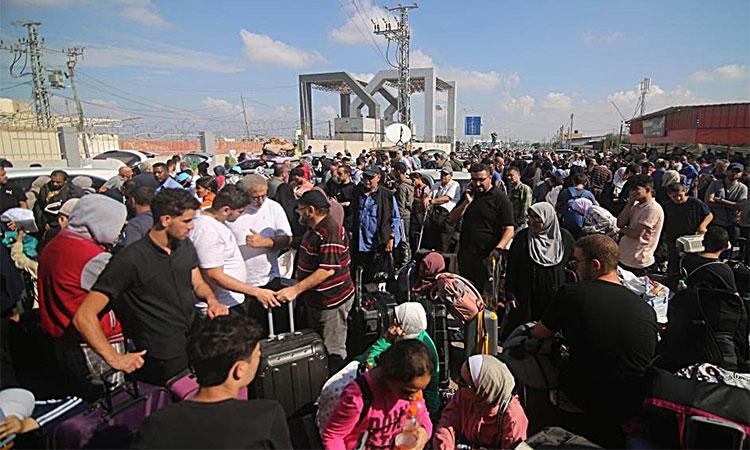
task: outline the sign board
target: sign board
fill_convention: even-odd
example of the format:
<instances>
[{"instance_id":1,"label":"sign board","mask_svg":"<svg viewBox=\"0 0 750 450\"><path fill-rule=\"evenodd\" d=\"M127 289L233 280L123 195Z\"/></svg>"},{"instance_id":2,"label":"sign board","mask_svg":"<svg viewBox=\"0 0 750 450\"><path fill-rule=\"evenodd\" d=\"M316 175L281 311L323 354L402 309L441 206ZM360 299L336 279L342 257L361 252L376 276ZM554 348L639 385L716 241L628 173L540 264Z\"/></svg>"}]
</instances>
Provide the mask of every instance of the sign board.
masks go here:
<instances>
[{"instance_id":1,"label":"sign board","mask_svg":"<svg viewBox=\"0 0 750 450\"><path fill-rule=\"evenodd\" d=\"M643 120L643 133L645 137L661 137L665 136L665 116L659 116L649 119Z\"/></svg>"},{"instance_id":2,"label":"sign board","mask_svg":"<svg viewBox=\"0 0 750 450\"><path fill-rule=\"evenodd\" d=\"M466 116L465 131L465 136L470 136L474 135L476 136L481 135L481 116Z\"/></svg>"}]
</instances>

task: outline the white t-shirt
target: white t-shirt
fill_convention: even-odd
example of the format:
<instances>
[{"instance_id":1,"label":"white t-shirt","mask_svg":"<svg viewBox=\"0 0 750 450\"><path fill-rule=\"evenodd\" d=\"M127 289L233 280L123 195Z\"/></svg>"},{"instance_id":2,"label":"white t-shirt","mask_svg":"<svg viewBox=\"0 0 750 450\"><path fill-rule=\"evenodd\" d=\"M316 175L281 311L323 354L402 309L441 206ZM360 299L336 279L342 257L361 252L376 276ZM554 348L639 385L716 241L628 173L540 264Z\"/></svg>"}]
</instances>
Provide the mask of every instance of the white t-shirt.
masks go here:
<instances>
[{"instance_id":1,"label":"white t-shirt","mask_svg":"<svg viewBox=\"0 0 750 450\"><path fill-rule=\"evenodd\" d=\"M270 199L266 199L261 207L257 210L248 207L245 211L236 221L227 224L233 233L238 243L241 254L245 262L246 272L246 283L258 287L268 284L272 279L280 276L278 261L278 251L265 248L252 248L245 244L246 236L253 230L265 237L272 238L282 236L292 236L291 227L284 211L280 204Z\"/></svg>"},{"instance_id":2,"label":"white t-shirt","mask_svg":"<svg viewBox=\"0 0 750 450\"><path fill-rule=\"evenodd\" d=\"M461 193L460 184L456 181L452 179L444 187L440 181L434 183L432 190L432 199L445 196L451 198L448 202L437 206L445 208L449 213L455 207L460 199Z\"/></svg>"},{"instance_id":3,"label":"white t-shirt","mask_svg":"<svg viewBox=\"0 0 750 450\"><path fill-rule=\"evenodd\" d=\"M245 264L235 237L231 230L224 224L209 216L198 213L194 220L194 226L190 233L190 238L197 252L200 269L209 269L223 266L224 274L244 283L246 279L246 271ZM236 306L244 302L244 294L230 291L215 285L209 280L205 280L211 287L218 301L228 307Z\"/></svg>"}]
</instances>

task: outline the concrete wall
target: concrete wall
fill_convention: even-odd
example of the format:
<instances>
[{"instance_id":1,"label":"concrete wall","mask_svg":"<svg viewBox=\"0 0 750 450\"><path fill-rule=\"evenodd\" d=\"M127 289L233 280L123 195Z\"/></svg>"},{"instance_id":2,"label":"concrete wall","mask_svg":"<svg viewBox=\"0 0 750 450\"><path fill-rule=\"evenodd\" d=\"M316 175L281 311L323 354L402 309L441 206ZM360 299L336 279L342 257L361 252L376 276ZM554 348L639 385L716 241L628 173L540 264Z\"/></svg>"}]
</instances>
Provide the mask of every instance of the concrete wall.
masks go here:
<instances>
[{"instance_id":1,"label":"concrete wall","mask_svg":"<svg viewBox=\"0 0 750 450\"><path fill-rule=\"evenodd\" d=\"M33 163L39 163L44 166L67 165L62 156L57 130L41 129L30 129L0 128L0 157L8 159L18 166L27 166ZM92 156L105 151L119 148L119 139L117 134L105 133L87 133L86 135L89 151ZM79 132L78 141L78 147L81 157L85 158L83 142L83 137Z\"/></svg>"},{"instance_id":2,"label":"concrete wall","mask_svg":"<svg viewBox=\"0 0 750 450\"><path fill-rule=\"evenodd\" d=\"M176 154L182 154L190 152L201 152L200 140L196 139L192 140L123 140L119 143L121 149L146 151L156 153L160 155L169 156ZM224 154L228 153L230 149L234 149L238 152L260 153L263 148L263 142L249 141L233 141L215 140L215 148L217 154Z\"/></svg>"},{"instance_id":3,"label":"concrete wall","mask_svg":"<svg viewBox=\"0 0 750 450\"><path fill-rule=\"evenodd\" d=\"M327 145L329 154L335 154L338 152L344 153L346 149L353 155L359 155L362 149L368 150L386 146L392 146L395 144L388 141L383 142L378 139L374 139L370 141L340 140L326 140L318 139L312 140L308 139L303 150L310 144L313 148L313 152L317 152L321 151L324 145ZM422 147L424 149L439 149L449 153L452 148L452 144L418 142L412 144L412 148Z\"/></svg>"}]
</instances>

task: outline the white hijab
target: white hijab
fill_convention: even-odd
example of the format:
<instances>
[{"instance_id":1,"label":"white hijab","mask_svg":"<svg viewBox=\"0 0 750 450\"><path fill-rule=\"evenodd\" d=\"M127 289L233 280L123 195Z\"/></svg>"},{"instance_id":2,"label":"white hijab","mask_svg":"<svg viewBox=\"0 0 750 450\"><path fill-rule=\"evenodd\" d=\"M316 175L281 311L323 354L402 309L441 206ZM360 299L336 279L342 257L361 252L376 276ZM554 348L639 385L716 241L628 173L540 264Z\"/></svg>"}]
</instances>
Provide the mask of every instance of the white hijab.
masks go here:
<instances>
[{"instance_id":1,"label":"white hijab","mask_svg":"<svg viewBox=\"0 0 750 450\"><path fill-rule=\"evenodd\" d=\"M414 339L423 331L427 330L427 322L426 313L423 306L419 303L415 302L406 302L395 307L395 317L398 321L405 334L404 339Z\"/></svg>"},{"instance_id":2,"label":"white hijab","mask_svg":"<svg viewBox=\"0 0 750 450\"><path fill-rule=\"evenodd\" d=\"M528 239L530 256L534 262L545 267L555 266L561 262L564 254L564 249L563 240L554 207L548 203L544 202L533 204L530 209L543 220L543 228L539 234L535 233L530 227L528 233Z\"/></svg>"}]
</instances>

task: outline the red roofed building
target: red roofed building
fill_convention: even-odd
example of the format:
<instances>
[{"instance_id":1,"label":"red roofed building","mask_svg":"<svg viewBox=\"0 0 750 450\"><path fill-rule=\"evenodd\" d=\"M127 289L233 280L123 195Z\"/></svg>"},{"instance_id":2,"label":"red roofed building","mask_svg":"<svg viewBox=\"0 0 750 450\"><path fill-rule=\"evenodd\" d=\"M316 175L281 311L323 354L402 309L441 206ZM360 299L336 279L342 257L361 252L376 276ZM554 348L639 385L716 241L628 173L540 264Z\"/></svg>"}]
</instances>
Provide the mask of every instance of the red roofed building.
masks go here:
<instances>
[{"instance_id":1,"label":"red roofed building","mask_svg":"<svg viewBox=\"0 0 750 450\"><path fill-rule=\"evenodd\" d=\"M750 103L729 103L725 104L685 106L674 106L630 120L630 143L655 145L662 144L707 144L731 146L737 146L750 145Z\"/></svg>"}]
</instances>

